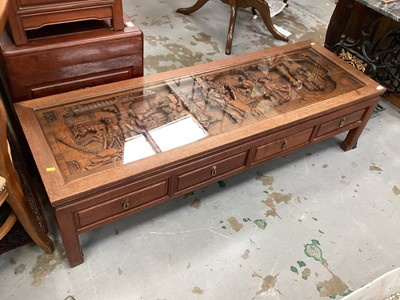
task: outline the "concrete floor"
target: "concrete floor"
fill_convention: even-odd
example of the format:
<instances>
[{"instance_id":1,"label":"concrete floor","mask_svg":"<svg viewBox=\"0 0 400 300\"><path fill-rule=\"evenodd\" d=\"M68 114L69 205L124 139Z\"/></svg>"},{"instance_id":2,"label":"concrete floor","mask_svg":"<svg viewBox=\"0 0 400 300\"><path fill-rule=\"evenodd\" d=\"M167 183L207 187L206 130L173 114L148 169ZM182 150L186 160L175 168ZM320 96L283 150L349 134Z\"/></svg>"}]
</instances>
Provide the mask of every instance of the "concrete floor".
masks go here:
<instances>
[{"instance_id":1,"label":"concrete floor","mask_svg":"<svg viewBox=\"0 0 400 300\"><path fill-rule=\"evenodd\" d=\"M0 256L0 299L74 299L78 300L107 299L166 299L170 300L207 299L301 299L339 299L383 274L399 267L400 243L397 232L400 225L400 162L399 155L400 117L399 110L383 99L382 104L386 109L372 117L359 141L357 148L345 153L339 148L338 143L344 136L339 136L276 160L195 192L81 236L81 240L86 262L74 268L69 267L57 229L50 213L51 234L56 243L56 251L51 255L44 254L38 247L31 245L23 246ZM224 57L229 7L217 1L211 1L192 16L182 16L175 13L176 8L190 6L194 0L164 0L142 1L124 0L125 11L145 33L145 68L147 74L199 63ZM327 23L334 7L334 0L289 0L290 5L273 21L292 33L291 42L311 38L318 42L323 42ZM252 30L252 16L248 11L240 10L232 51L236 55L267 47L285 44Z\"/></svg>"}]
</instances>

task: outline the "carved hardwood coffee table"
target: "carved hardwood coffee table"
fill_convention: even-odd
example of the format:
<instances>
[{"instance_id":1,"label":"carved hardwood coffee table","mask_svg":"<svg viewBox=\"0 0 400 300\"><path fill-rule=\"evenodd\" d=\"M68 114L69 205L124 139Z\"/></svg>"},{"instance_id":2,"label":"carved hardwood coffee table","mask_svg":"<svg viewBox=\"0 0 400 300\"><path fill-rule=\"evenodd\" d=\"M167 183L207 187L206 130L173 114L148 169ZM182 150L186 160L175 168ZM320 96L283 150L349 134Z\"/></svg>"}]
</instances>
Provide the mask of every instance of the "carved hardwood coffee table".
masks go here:
<instances>
[{"instance_id":1,"label":"carved hardwood coffee table","mask_svg":"<svg viewBox=\"0 0 400 300\"><path fill-rule=\"evenodd\" d=\"M84 262L78 235L93 229L245 170L308 145L347 131L349 132L340 147L345 151L354 148L384 89L368 77L347 65L322 46L307 41L196 66L18 103L15 108L35 160L55 214L67 256L72 267Z\"/></svg>"}]
</instances>

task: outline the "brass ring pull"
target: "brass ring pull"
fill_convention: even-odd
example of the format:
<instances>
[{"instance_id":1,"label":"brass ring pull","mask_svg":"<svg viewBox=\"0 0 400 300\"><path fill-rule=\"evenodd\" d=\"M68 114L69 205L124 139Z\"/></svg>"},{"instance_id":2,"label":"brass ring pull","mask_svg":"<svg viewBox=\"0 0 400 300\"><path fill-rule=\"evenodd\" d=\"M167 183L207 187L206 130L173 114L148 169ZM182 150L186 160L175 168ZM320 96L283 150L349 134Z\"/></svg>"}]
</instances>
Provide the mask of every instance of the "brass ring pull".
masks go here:
<instances>
[{"instance_id":1,"label":"brass ring pull","mask_svg":"<svg viewBox=\"0 0 400 300\"><path fill-rule=\"evenodd\" d=\"M287 149L288 141L286 138L283 140L282 146L281 144L281 149L284 150L286 150Z\"/></svg>"},{"instance_id":2,"label":"brass ring pull","mask_svg":"<svg viewBox=\"0 0 400 300\"><path fill-rule=\"evenodd\" d=\"M123 198L122 201L122 206L123 210L125 210L129 209L130 203L128 198Z\"/></svg>"},{"instance_id":3,"label":"brass ring pull","mask_svg":"<svg viewBox=\"0 0 400 300\"><path fill-rule=\"evenodd\" d=\"M345 120L345 118L341 118L339 125L340 128L344 127L345 123L346 118Z\"/></svg>"},{"instance_id":4,"label":"brass ring pull","mask_svg":"<svg viewBox=\"0 0 400 300\"><path fill-rule=\"evenodd\" d=\"M217 175L217 165L216 167L215 165L211 167L211 176L213 177Z\"/></svg>"}]
</instances>

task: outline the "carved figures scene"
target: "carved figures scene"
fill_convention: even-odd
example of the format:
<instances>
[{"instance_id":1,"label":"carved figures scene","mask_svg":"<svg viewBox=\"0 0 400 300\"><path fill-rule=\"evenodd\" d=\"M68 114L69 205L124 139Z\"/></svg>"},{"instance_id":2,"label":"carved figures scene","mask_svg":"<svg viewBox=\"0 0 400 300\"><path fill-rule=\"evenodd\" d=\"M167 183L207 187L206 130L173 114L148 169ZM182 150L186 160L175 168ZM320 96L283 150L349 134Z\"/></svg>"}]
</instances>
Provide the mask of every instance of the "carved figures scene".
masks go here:
<instances>
[{"instance_id":1,"label":"carved figures scene","mask_svg":"<svg viewBox=\"0 0 400 300\"><path fill-rule=\"evenodd\" d=\"M215 135L252 122L335 96L358 87L361 84L348 79L344 82L340 75L340 68L329 67L329 62L315 61L322 58L304 50L301 54L295 53L291 55L264 58L241 65L200 74L172 79L157 85L141 87L126 93L103 99L79 101L68 105L48 108L38 111L38 118L42 125L50 146L65 177L71 179L83 172L93 172L119 165L123 163L124 148L125 142L139 135L143 135L156 154L161 151L149 133L153 129L163 126L189 115L210 135Z\"/></svg>"}]
</instances>

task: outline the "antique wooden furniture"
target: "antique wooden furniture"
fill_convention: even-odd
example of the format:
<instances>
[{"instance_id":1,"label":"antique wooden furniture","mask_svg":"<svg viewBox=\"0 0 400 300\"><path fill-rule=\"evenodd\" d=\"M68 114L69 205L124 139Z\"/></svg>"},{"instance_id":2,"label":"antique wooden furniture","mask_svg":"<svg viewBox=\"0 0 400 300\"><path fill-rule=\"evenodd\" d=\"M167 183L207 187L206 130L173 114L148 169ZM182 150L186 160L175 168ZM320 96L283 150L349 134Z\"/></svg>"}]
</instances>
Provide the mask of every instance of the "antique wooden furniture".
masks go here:
<instances>
[{"instance_id":1,"label":"antique wooden furniture","mask_svg":"<svg viewBox=\"0 0 400 300\"><path fill-rule=\"evenodd\" d=\"M8 147L6 130L7 126L7 121L6 112L4 108L2 100L0 98L0 210L5 209L9 211L9 216L0 227L0 240L10 231L17 220L20 222L25 230L35 243L43 249L47 253L52 253L54 250L54 245L50 238L42 231L31 210L22 188L16 171L11 160L11 154Z\"/></svg>"},{"instance_id":2,"label":"antique wooden furniture","mask_svg":"<svg viewBox=\"0 0 400 300\"><path fill-rule=\"evenodd\" d=\"M4 204L7 196L5 189L6 182L5 178L0 176L0 239L2 239L11 229L15 223L17 219L14 213L11 209L8 204ZM8 0L0 2L0 30L3 30L6 21Z\"/></svg>"},{"instance_id":3,"label":"antique wooden furniture","mask_svg":"<svg viewBox=\"0 0 400 300\"><path fill-rule=\"evenodd\" d=\"M109 21L90 21L64 24L36 31L35 36L28 44L19 46L14 45L8 34L4 31L0 39L1 52L0 61L2 70L11 94L11 98L13 102L35 98L106 83L137 77L143 75L143 35L140 29L127 18L126 18L124 31L117 31L109 30Z\"/></svg>"},{"instance_id":4,"label":"antique wooden furniture","mask_svg":"<svg viewBox=\"0 0 400 300\"><path fill-rule=\"evenodd\" d=\"M5 25L8 15L8 0L5 0L0 2L0 31L2 31Z\"/></svg>"},{"instance_id":5,"label":"antique wooden furniture","mask_svg":"<svg viewBox=\"0 0 400 300\"><path fill-rule=\"evenodd\" d=\"M53 242L49 238L41 229L33 214L25 196L12 160L11 151L8 142L7 133L8 123L7 114L3 105L3 101L0 97L0 216L1 220L0 225L0 239L4 238L18 220L22 225L25 230L35 243L42 248L45 252L49 253L53 252L54 248ZM7 10L8 0L3 0L0 4L0 32L3 30L7 17L8 8Z\"/></svg>"},{"instance_id":6,"label":"antique wooden furniture","mask_svg":"<svg viewBox=\"0 0 400 300\"><path fill-rule=\"evenodd\" d=\"M44 26L72 22L97 19L98 20L109 20L111 24L111 28L115 30L123 30L124 26L122 6L122 0L31 0L10 0L9 19L9 30L13 40L16 45L21 45L26 44L28 40L27 35L27 31L37 29Z\"/></svg>"},{"instance_id":7,"label":"antique wooden furniture","mask_svg":"<svg viewBox=\"0 0 400 300\"><path fill-rule=\"evenodd\" d=\"M226 49L225 53L230 56L234 31L237 13L238 8L246 8L250 7L257 10L260 14L267 28L275 38L284 41L288 41L288 37L285 36L278 32L273 25L271 18L269 6L265 1L261 0L220 0L223 2L231 6L231 15L229 25L226 45ZM205 5L209 0L197 0L193 6L186 8L181 8L176 11L179 13L185 14L187 15L197 11ZM283 1L286 3L287 0Z\"/></svg>"},{"instance_id":8,"label":"antique wooden furniture","mask_svg":"<svg viewBox=\"0 0 400 300\"><path fill-rule=\"evenodd\" d=\"M43 181L59 227L66 253L72 267L84 262L78 238L80 234L180 195L184 194L305 146L348 131L340 147L346 151L354 148L384 89L362 73L352 68L322 46L308 41L191 67L67 93L18 103L14 105Z\"/></svg>"},{"instance_id":9,"label":"antique wooden furniture","mask_svg":"<svg viewBox=\"0 0 400 300\"><path fill-rule=\"evenodd\" d=\"M328 26L325 41L325 47L332 51L351 64L385 86L388 92L393 93L400 93L400 1L385 2L380 0L339 0L333 13Z\"/></svg>"}]
</instances>

